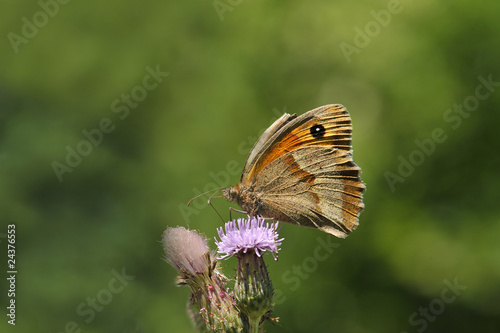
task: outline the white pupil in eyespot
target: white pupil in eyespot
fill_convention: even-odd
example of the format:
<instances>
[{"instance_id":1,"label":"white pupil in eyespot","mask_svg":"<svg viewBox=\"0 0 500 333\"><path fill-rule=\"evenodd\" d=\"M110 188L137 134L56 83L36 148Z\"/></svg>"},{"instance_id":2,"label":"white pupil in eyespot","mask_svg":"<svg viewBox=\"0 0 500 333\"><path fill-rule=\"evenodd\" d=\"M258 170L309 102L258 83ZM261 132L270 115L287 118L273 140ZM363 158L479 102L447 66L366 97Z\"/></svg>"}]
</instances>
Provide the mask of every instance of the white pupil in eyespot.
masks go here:
<instances>
[{"instance_id":1,"label":"white pupil in eyespot","mask_svg":"<svg viewBox=\"0 0 500 333\"><path fill-rule=\"evenodd\" d=\"M310 131L311 135L315 138L322 138L325 134L325 130L324 126L320 125L315 125L311 127Z\"/></svg>"}]
</instances>

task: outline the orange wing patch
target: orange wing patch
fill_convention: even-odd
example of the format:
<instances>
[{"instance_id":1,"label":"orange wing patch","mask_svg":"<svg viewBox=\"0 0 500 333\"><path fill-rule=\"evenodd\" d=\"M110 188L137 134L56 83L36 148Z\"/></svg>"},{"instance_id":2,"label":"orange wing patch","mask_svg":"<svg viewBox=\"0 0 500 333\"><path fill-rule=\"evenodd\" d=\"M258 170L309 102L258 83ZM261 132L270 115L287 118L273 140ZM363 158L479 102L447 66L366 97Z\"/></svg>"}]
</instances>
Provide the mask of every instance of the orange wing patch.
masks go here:
<instances>
[{"instance_id":1,"label":"orange wing patch","mask_svg":"<svg viewBox=\"0 0 500 333\"><path fill-rule=\"evenodd\" d=\"M252 179L254 175L260 173L265 167L278 158L289 152L306 145L312 145L327 146L351 152L351 142L352 126L350 117L346 109L339 105L335 105L323 111L317 116L305 122L289 133L284 133L284 137L279 140L268 150L268 154L263 156L249 173L248 179ZM319 135L315 133L316 126L320 126L323 135ZM299 116L295 121L301 121Z\"/></svg>"}]
</instances>

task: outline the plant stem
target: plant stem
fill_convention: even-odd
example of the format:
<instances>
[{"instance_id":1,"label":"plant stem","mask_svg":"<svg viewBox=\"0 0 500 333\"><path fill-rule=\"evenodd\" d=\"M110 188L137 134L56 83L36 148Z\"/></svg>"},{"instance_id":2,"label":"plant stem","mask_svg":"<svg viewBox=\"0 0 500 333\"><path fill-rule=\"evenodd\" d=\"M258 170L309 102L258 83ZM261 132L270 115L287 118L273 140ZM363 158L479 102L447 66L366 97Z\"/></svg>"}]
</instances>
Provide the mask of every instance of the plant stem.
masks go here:
<instances>
[{"instance_id":1,"label":"plant stem","mask_svg":"<svg viewBox=\"0 0 500 333\"><path fill-rule=\"evenodd\" d=\"M259 333L260 331L260 324L261 318L260 316L257 318L249 318L250 333Z\"/></svg>"}]
</instances>

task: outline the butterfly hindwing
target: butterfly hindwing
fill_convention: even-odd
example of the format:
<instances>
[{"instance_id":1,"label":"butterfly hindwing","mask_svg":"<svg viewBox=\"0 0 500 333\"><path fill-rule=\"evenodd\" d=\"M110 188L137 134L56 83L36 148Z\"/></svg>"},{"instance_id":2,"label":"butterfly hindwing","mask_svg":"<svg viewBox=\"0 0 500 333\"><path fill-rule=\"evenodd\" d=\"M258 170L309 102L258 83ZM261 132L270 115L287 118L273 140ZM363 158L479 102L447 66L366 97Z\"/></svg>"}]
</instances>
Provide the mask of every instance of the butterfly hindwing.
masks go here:
<instances>
[{"instance_id":1,"label":"butterfly hindwing","mask_svg":"<svg viewBox=\"0 0 500 333\"><path fill-rule=\"evenodd\" d=\"M357 225L358 216L363 208L362 196L365 186L360 180L360 169L352 160L350 154L334 148L321 146L305 146L282 156L271 164L268 169L264 169L256 181L254 190L260 197L262 202L260 215L275 218L281 221L317 228L341 238L346 237ZM274 173L271 169L280 170L279 174Z\"/></svg>"}]
</instances>

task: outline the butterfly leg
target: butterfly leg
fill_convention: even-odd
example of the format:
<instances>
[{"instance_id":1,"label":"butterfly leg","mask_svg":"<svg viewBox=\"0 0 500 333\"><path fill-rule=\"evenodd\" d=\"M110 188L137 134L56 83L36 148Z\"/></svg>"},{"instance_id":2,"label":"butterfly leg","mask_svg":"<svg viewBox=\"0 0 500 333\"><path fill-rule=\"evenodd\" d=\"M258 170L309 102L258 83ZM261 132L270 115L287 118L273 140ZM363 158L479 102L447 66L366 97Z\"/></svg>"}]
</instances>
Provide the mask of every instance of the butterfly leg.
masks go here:
<instances>
[{"instance_id":1,"label":"butterfly leg","mask_svg":"<svg viewBox=\"0 0 500 333\"><path fill-rule=\"evenodd\" d=\"M214 209L217 214L221 219L223 223L225 222L223 218L218 211L213 205L211 201L215 196L218 192L218 190L212 194L208 199L207 203Z\"/></svg>"},{"instance_id":2,"label":"butterfly leg","mask_svg":"<svg viewBox=\"0 0 500 333\"><path fill-rule=\"evenodd\" d=\"M231 221L232 219L232 213L233 211L239 213L243 214L248 215L246 211L236 209L232 207L229 207L230 219Z\"/></svg>"},{"instance_id":3,"label":"butterfly leg","mask_svg":"<svg viewBox=\"0 0 500 333\"><path fill-rule=\"evenodd\" d=\"M262 216L260 217L266 221L276 221L276 219L272 218L262 217Z\"/></svg>"}]
</instances>

